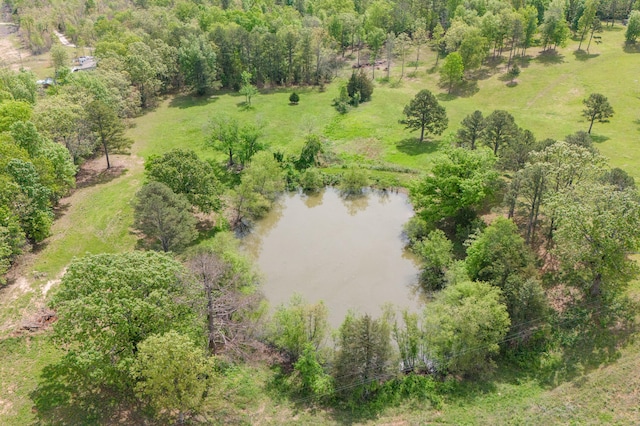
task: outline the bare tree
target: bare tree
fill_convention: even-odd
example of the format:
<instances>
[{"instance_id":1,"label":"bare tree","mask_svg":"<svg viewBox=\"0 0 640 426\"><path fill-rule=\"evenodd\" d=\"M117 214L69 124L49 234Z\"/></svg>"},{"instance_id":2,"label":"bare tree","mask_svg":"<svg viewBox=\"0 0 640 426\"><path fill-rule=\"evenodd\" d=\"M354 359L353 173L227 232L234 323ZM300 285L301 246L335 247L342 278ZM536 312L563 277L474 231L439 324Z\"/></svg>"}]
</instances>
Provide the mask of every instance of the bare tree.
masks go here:
<instances>
[{"instance_id":1,"label":"bare tree","mask_svg":"<svg viewBox=\"0 0 640 426\"><path fill-rule=\"evenodd\" d=\"M206 249L197 253L188 261L187 266L192 275L186 279L201 295L195 298L206 317L208 337L208 348L212 354L218 354L225 353L233 357L246 358L256 346L255 332L259 318L258 308L262 299L262 295L257 289L257 276L237 263L226 260L220 255L211 249Z\"/></svg>"}]
</instances>

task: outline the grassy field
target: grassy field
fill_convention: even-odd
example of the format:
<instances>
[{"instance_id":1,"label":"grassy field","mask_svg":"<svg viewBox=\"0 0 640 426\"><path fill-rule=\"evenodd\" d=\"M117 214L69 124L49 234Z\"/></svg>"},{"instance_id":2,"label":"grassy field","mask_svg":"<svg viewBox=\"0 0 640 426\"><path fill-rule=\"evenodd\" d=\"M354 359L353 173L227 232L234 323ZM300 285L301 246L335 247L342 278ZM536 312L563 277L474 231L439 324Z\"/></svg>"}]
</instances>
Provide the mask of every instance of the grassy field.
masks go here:
<instances>
[{"instance_id":1,"label":"grassy field","mask_svg":"<svg viewBox=\"0 0 640 426\"><path fill-rule=\"evenodd\" d=\"M490 69L475 85L462 93L449 95L438 87L438 74L430 70L436 58L427 55L416 76L398 81L399 68L393 70L391 82L377 81L372 101L344 115L339 115L330 104L351 71L347 69L322 92L315 88L299 89L300 103L296 106L289 105L288 97L292 89L265 92L254 98L252 109L243 107L244 98L232 93L222 93L207 99L180 97L165 100L154 110L137 119L128 135L135 140L131 155L115 157L116 173L104 175L62 201L52 237L24 259L14 276L23 280L0 290L0 340L0 360L0 424L28 424L34 420L29 393L33 390L42 367L58 356L47 336L6 338L23 316L37 309L47 299L44 290L52 286L73 257L91 253L131 250L136 246L136 237L130 230L132 219L131 200L143 181L143 159L175 147L191 148L206 158L222 159L221 155L205 146L206 129L211 119L224 115L261 125L265 142L275 149L297 156L307 132L322 133L332 149L348 161L363 161L382 164L392 163L421 171L427 170L449 134L455 131L463 117L477 109L487 114L497 108L512 112L520 126L532 130L538 138L562 138L568 134L588 128L588 124L581 116L582 100L595 91L608 97L616 113L609 124L594 123L593 135L601 152L610 159L610 165L621 167L640 180L640 94L639 53L628 53L623 50L623 31L619 25L602 33L603 44L592 46L591 55L575 54L576 42L554 54L538 55L538 48L531 48L528 53L533 56L523 61L517 86L507 87L502 68ZM640 363L639 346L635 344L623 350L620 360L592 371L579 379L552 387L542 385L536 378L516 379L508 371L500 372L492 385L471 395L450 397L440 411L420 410L410 406L392 409L377 421L396 424L439 422L460 424L483 423L543 424L580 422L590 424L607 422L636 423L640 421L637 371ZM450 125L445 135L421 144L398 123L404 106L423 87L434 91L447 109ZM249 404L245 421L252 423L277 423L294 418L300 423L337 423L350 420L343 414L300 412L293 406L277 406L262 398L255 405ZM254 414L267 409L266 420ZM361 418L355 420L366 423L374 420Z\"/></svg>"}]
</instances>

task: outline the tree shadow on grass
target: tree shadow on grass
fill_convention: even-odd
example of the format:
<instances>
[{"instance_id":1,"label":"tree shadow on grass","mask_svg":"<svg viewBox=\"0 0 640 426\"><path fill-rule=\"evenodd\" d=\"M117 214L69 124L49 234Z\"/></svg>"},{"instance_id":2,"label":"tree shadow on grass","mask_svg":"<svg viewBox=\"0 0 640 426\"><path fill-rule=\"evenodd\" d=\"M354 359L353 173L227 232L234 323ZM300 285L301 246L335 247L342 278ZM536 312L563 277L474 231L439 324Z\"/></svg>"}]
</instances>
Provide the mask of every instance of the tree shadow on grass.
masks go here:
<instances>
[{"instance_id":1,"label":"tree shadow on grass","mask_svg":"<svg viewBox=\"0 0 640 426\"><path fill-rule=\"evenodd\" d=\"M600 54L599 53L591 54L583 50L577 50L573 53L576 60L581 61L586 61L593 58L600 56Z\"/></svg>"},{"instance_id":2,"label":"tree shadow on grass","mask_svg":"<svg viewBox=\"0 0 640 426\"><path fill-rule=\"evenodd\" d=\"M453 100L459 97L465 98L470 97L476 94L479 90L478 84L475 79L470 79L468 80L464 80L452 87L450 93L440 93L436 95L436 98L441 101L445 102ZM438 86L444 89L448 89L448 83L441 82Z\"/></svg>"},{"instance_id":3,"label":"tree shadow on grass","mask_svg":"<svg viewBox=\"0 0 640 426\"><path fill-rule=\"evenodd\" d=\"M439 147L438 143L434 141L430 141L426 139L422 142L420 142L419 138L406 138L396 144L397 149L401 152L408 155L413 156L425 154L429 154L438 151Z\"/></svg>"},{"instance_id":4,"label":"tree shadow on grass","mask_svg":"<svg viewBox=\"0 0 640 426\"><path fill-rule=\"evenodd\" d=\"M85 387L78 382L85 382L91 380L63 359L59 362L45 367L42 372L36 389L30 393L30 397L34 405L32 409L36 417L35 425L79 425L102 424L149 424L149 419L130 395L124 395L119 392L94 386L89 390L81 391Z\"/></svg>"},{"instance_id":5,"label":"tree shadow on grass","mask_svg":"<svg viewBox=\"0 0 640 426\"><path fill-rule=\"evenodd\" d=\"M186 109L187 108L199 106L203 106L214 103L219 100L219 96L214 95L210 96L203 96L199 97L190 95L183 95L174 97L170 102L169 105L172 108Z\"/></svg>"},{"instance_id":6,"label":"tree shadow on grass","mask_svg":"<svg viewBox=\"0 0 640 426\"><path fill-rule=\"evenodd\" d=\"M541 52L538 56L534 58L534 61L538 62L544 65L553 65L563 63L565 62L563 55L558 53L556 50L547 50Z\"/></svg>"},{"instance_id":7,"label":"tree shadow on grass","mask_svg":"<svg viewBox=\"0 0 640 426\"><path fill-rule=\"evenodd\" d=\"M593 142L596 143L603 143L610 139L609 137L602 135L595 135L591 134L590 136Z\"/></svg>"},{"instance_id":8,"label":"tree shadow on grass","mask_svg":"<svg viewBox=\"0 0 640 426\"><path fill-rule=\"evenodd\" d=\"M623 49L624 52L630 54L635 54L640 53L640 43L635 43L633 44L629 43L625 43Z\"/></svg>"}]
</instances>

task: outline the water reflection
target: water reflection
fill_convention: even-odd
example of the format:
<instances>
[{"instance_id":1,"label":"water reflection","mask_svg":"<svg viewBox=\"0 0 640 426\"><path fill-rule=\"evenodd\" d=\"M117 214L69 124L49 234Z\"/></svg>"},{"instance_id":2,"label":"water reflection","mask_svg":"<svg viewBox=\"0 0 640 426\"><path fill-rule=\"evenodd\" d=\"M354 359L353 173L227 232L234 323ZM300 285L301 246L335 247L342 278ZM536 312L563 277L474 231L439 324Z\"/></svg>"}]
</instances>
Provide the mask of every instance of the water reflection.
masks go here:
<instances>
[{"instance_id":1,"label":"water reflection","mask_svg":"<svg viewBox=\"0 0 640 426\"><path fill-rule=\"evenodd\" d=\"M329 188L321 193L312 195L290 194L283 197L279 208L257 223L252 233L243 239L243 246L256 260L265 277L263 291L273 307L287 302L293 293L300 293L309 303L324 300L329 309L331 326L337 327L349 309L380 315L382 304L389 303L415 311L419 305L419 296L412 291L417 279L417 268L412 257L404 251L404 243L401 238L402 226L414 214L405 195L394 193L385 195L373 194L355 199L344 200L335 189Z\"/></svg>"}]
</instances>

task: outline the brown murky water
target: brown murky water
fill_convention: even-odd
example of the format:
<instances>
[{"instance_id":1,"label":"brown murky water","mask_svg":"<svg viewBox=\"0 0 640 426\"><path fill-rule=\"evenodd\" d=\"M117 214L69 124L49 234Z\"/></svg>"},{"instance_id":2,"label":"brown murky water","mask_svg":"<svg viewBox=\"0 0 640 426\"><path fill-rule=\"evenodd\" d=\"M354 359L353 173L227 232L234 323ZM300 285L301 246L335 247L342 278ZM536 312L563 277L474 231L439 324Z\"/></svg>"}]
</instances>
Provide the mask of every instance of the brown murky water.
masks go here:
<instances>
[{"instance_id":1,"label":"brown murky water","mask_svg":"<svg viewBox=\"0 0 640 426\"><path fill-rule=\"evenodd\" d=\"M396 193L382 194L373 193L357 199L345 200L331 187L316 195L287 194L266 218L258 222L252 233L244 238L243 247L255 258L264 276L263 291L273 307L287 302L294 293L300 293L309 303L323 300L329 309L329 318L332 326L338 327L349 309L377 316L381 313L381 306L387 303L417 311L420 301L415 289L418 270L414 260L405 250L401 235L403 225L414 213L405 195Z\"/></svg>"}]
</instances>

